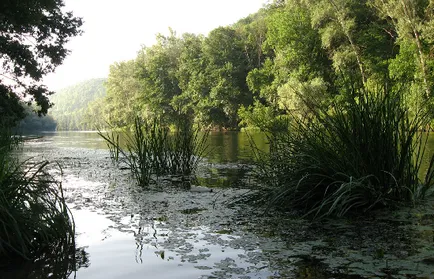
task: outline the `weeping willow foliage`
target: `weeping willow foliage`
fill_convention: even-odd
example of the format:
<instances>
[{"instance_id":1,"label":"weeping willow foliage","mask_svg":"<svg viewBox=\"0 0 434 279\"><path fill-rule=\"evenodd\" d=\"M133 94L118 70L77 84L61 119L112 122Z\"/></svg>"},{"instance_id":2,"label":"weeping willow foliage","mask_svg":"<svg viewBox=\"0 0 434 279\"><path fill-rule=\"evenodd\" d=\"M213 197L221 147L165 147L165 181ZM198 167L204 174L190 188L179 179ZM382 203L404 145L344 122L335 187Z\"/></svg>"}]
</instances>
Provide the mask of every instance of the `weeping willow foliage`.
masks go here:
<instances>
[{"instance_id":1,"label":"weeping willow foliage","mask_svg":"<svg viewBox=\"0 0 434 279\"><path fill-rule=\"evenodd\" d=\"M420 174L421 167L426 157L426 147L429 129L430 115L427 109L423 108L411 116L405 103L402 92L389 90L385 87L374 91L350 88L343 99L332 103L327 107L317 105L311 101L305 100L310 113L309 120L294 118L287 133L275 133L269 137L271 154L260 154L257 167L257 177L262 183L262 189L273 205L302 210L307 215L315 217L334 216L342 216L350 212L365 212L374 208L396 205L403 202L417 202L432 193L434 172L434 157L429 158L429 166L425 174Z\"/></svg>"}]
</instances>

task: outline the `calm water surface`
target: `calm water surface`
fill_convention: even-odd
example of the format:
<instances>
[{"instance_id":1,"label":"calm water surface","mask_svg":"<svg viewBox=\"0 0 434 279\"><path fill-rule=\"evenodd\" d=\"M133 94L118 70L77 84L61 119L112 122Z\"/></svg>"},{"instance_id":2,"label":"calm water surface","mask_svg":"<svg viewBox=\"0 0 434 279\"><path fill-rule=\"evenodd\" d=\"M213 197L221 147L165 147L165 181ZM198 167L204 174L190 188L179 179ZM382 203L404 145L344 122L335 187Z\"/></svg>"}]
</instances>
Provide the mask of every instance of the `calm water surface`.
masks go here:
<instances>
[{"instance_id":1,"label":"calm water surface","mask_svg":"<svg viewBox=\"0 0 434 279\"><path fill-rule=\"evenodd\" d=\"M238 209L226 206L231 199L244 192L240 190L225 190L221 187L237 186L241 187L249 169L246 164L253 159L247 134L235 133L211 133L208 140L210 147L205 160L199 171L198 183L202 186L219 187L212 193L197 193L184 190L178 191L172 187L168 192L154 191L142 191L136 187L127 172L116 169L110 162L105 143L95 132L59 132L44 134L44 137L27 143L25 149L26 157L36 157L59 162L63 170L63 185L66 197L74 217L77 233L77 246L84 249L85 263L70 278L224 278L243 276L247 278L264 278L275 275L279 272L270 268L267 259L261 255L262 251L256 236L233 233L232 223ZM252 137L260 148L266 149L265 137L257 134Z\"/></svg>"},{"instance_id":2,"label":"calm water surface","mask_svg":"<svg viewBox=\"0 0 434 279\"><path fill-rule=\"evenodd\" d=\"M132 278L351 278L434 278L434 247L434 208L413 209L375 220L342 220L330 222L309 222L287 215L281 217L247 205L231 203L246 192L246 185L252 183L250 162L254 158L249 145L249 137L243 133L211 133L208 140L210 148L206 158L200 166L196 184L214 188L213 192L198 192L177 189L170 180L159 180L160 189L142 190L131 180L128 171L121 170L112 165L104 141L94 132L60 132L45 134L43 138L27 142L24 148L24 156L58 162L63 170L62 178L65 195L74 217L77 233L77 248L80 248L78 271L71 273L70 278ZM251 136L259 149L266 151L267 145L264 135L255 134Z\"/></svg>"}]
</instances>

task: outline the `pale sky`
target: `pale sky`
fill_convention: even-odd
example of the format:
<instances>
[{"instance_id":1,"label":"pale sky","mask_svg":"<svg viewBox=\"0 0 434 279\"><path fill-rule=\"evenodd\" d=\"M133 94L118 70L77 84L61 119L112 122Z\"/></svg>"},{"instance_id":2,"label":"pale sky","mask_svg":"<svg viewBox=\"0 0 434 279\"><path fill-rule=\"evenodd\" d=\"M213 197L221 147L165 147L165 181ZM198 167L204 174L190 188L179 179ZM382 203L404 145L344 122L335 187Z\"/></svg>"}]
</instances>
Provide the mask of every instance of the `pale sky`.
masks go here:
<instances>
[{"instance_id":1,"label":"pale sky","mask_svg":"<svg viewBox=\"0 0 434 279\"><path fill-rule=\"evenodd\" d=\"M62 65L57 68L55 73L47 76L43 81L51 90L56 90L84 80L94 78L107 77L110 65L117 61L129 60L134 58L142 45L151 46L155 43L155 37L156 33L168 34L169 26L179 35L186 32L206 35L215 28L229 25L257 11L268 1L264 0L139 0L65 0L66 11L73 11L75 15L83 18L84 24L82 28L85 33L81 36L72 38L68 46L71 52Z\"/></svg>"}]
</instances>

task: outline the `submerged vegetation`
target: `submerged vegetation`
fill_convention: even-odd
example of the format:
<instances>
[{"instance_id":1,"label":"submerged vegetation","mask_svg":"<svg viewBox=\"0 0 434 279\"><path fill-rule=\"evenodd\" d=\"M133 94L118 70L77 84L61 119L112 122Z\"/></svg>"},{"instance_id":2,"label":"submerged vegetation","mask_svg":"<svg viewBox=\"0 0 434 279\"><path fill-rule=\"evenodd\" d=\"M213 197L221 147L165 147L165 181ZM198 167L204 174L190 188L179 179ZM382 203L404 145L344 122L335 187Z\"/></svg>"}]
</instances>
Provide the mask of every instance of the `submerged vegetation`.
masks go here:
<instances>
[{"instance_id":1,"label":"submerged vegetation","mask_svg":"<svg viewBox=\"0 0 434 279\"><path fill-rule=\"evenodd\" d=\"M156 119L149 122L142 121L136 117L132 131L127 131L120 136L117 132L106 133L99 131L98 134L105 140L110 151L111 157L115 163L119 163L121 167L128 167L140 186L147 186L160 177L166 175L180 176L186 178L194 175L199 163L205 154L207 148L206 144L207 132L201 133L199 128L194 128L190 122L186 120L180 120L175 132L171 133L169 128Z\"/></svg>"},{"instance_id":2,"label":"submerged vegetation","mask_svg":"<svg viewBox=\"0 0 434 279\"><path fill-rule=\"evenodd\" d=\"M75 257L75 240L73 220L64 199L61 185L48 171L48 162L33 162L29 160L20 163L11 153L17 148L18 140L11 135L6 128L2 127L0 132L0 258L7 261L17 259L33 260L44 254L57 253L61 250L65 257Z\"/></svg>"}]
</instances>

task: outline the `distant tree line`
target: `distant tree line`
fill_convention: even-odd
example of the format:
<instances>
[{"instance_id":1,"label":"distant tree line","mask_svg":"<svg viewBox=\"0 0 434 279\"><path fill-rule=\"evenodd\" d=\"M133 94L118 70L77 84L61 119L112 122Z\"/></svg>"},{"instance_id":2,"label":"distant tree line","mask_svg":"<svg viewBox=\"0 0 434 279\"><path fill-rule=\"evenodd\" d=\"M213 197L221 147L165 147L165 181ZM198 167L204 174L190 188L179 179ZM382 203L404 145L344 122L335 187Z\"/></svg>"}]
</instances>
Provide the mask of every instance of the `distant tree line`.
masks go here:
<instances>
[{"instance_id":1,"label":"distant tree line","mask_svg":"<svg viewBox=\"0 0 434 279\"><path fill-rule=\"evenodd\" d=\"M30 106L23 105L24 111L26 117L20 121L18 123L14 129L17 133L21 134L36 133L44 131L55 131L57 127L57 123L51 115L39 116L34 112L38 109Z\"/></svg>"}]
</instances>

